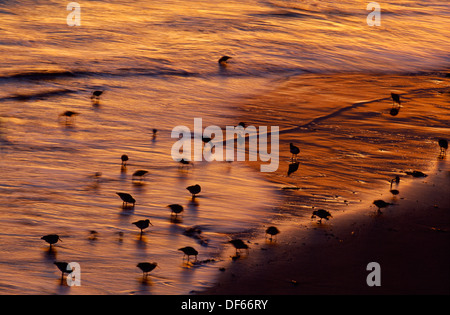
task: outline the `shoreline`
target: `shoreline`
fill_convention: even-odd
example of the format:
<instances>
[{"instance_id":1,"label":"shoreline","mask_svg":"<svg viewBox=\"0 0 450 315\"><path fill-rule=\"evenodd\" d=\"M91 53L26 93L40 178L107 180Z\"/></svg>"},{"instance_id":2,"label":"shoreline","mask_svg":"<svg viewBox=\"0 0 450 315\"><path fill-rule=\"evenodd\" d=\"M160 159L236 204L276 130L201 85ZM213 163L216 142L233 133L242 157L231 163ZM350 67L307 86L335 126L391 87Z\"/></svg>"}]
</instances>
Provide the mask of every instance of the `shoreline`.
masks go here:
<instances>
[{"instance_id":1,"label":"shoreline","mask_svg":"<svg viewBox=\"0 0 450 315\"><path fill-rule=\"evenodd\" d=\"M435 163L427 178L412 178L409 183L399 183L402 193L393 206L384 209L381 215L376 215L376 208L368 201L347 211L337 213L334 217L320 225L313 221L306 223L307 229L297 222L283 223L280 227L281 232L276 241L270 242L261 237L252 241L250 253L230 263L224 272L220 274L215 285L197 294L202 295L268 295L351 294L450 294L450 253L446 250L450 241L450 201L446 194L450 185L450 162L443 160ZM366 269L369 262L378 262L381 268L381 287L369 287L365 281L369 273Z\"/></svg>"},{"instance_id":2,"label":"shoreline","mask_svg":"<svg viewBox=\"0 0 450 315\"><path fill-rule=\"evenodd\" d=\"M268 295L351 294L450 294L450 253L447 249L450 239L450 198L446 197L450 184L450 163L444 160L437 162L426 178L412 178L410 182L403 184L402 197L396 201L396 205L384 209L382 215L376 215L375 207L370 205L371 201L345 212L340 212L333 218L320 225L314 221L310 222L308 229L299 228L299 222L294 222L280 227L281 232L276 241L271 243L261 238L252 241L250 253L230 263L224 272L219 276L215 285L197 294L204 295L242 295L255 294ZM366 269L369 262L378 262L381 268L381 287L369 287L365 281L369 273Z\"/></svg>"},{"instance_id":3,"label":"shoreline","mask_svg":"<svg viewBox=\"0 0 450 315\"><path fill-rule=\"evenodd\" d=\"M406 150L404 145L387 148L399 156L409 156L412 164L399 160L393 164L376 165L383 170L365 184L342 190L338 183L333 193L315 189L308 181L312 178L323 179L311 173L311 151L308 146L307 134L288 134L281 142L285 148L290 141L299 141L303 149L300 162L303 166L303 173L296 178L281 176L284 169L275 174L265 174L266 180L277 185L301 189L283 192L283 201L274 208L272 221L263 223L254 231L248 234L238 235L249 241L250 253L232 261L228 256L234 255L234 248L225 249L223 257L230 260L225 269L217 278L215 284L196 294L205 295L233 294L238 295L260 294L289 295L330 294L450 294L450 254L444 252L450 241L450 201L447 195L450 187L450 163L444 159L435 160L434 149L437 144L429 140L438 133L430 130L420 144L422 155ZM415 95L419 87L433 90L436 86L428 84L430 78L386 76L378 79L383 88L371 89L372 81L364 90L368 96L364 101L377 105L371 111L387 114L389 104L380 103L379 92L389 95L390 87L401 85L409 97L414 95L416 103L425 102L426 94ZM296 89L306 82L304 78L286 85L266 100L257 99L244 103L250 108L262 101L266 107L275 109L295 101ZM345 84L349 82L367 82L358 76L339 75L331 78L315 78L323 85L325 81L338 78L342 80L341 94L331 102L341 102L343 108L361 103L351 95L346 95ZM372 261L381 265L381 287L369 287L366 282L367 266ZM313 207L323 207L332 213L333 218L320 224L310 219ZM269 225L276 225L281 232L274 243L264 239L264 231ZM401 175L401 181L396 188L401 192L395 196L390 193L386 179ZM384 209L382 215L377 215L377 207L371 203L379 198L395 204ZM424 178L413 178L404 174L411 166L430 175ZM314 94L307 94L303 100L307 105L319 101ZM394 124L389 126L409 134L409 126ZM415 118L413 113L415 104L402 114ZM386 149L381 145L366 150L370 156L380 148ZM279 158L285 162L290 156L283 150ZM250 167L257 170L257 163L249 163ZM391 125L393 120L385 119ZM444 86L442 91L449 90ZM292 95L292 99L284 96Z\"/></svg>"}]
</instances>

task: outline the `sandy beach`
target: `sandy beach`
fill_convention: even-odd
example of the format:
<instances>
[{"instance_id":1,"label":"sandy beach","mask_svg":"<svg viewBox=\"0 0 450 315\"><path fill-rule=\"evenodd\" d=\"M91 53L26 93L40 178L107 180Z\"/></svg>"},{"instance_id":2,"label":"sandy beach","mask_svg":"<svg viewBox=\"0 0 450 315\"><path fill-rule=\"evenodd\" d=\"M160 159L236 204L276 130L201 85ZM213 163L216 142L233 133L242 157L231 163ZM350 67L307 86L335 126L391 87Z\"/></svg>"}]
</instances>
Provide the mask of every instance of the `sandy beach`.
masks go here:
<instances>
[{"instance_id":1,"label":"sandy beach","mask_svg":"<svg viewBox=\"0 0 450 315\"><path fill-rule=\"evenodd\" d=\"M87 1L64 6L58 1L0 1L1 36L0 103L0 294L79 295L143 295L244 294L382 294L427 293L449 294L449 156L439 159L439 140L450 141L450 52L449 3L412 0L381 3L382 11L371 11L364 2L354 0L328 1L231 0L218 3L202 0ZM369 287L366 282L369 262L381 265L381 287ZM241 238L251 250L237 257L229 239ZM82 285L74 285L66 269L72 262L82 274ZM334 216L320 224L310 215L321 208ZM265 228L274 225L281 231L274 241L265 240ZM379 198L393 204L379 212L372 203ZM244 132L233 141L227 132L246 125ZM415 179L407 173L418 170L429 176ZM372 15L383 20L381 25L370 25ZM185 248L192 247L198 255L184 256ZM195 195L186 188L199 185ZM401 182L390 185L397 175Z\"/></svg>"},{"instance_id":2,"label":"sandy beach","mask_svg":"<svg viewBox=\"0 0 450 315\"><path fill-rule=\"evenodd\" d=\"M286 176L287 165L290 157L288 150L281 150L279 172L265 175L268 180L278 184L285 199L275 212L274 220L248 235L236 235L249 241L250 252L233 261L219 277L216 285L200 294L274 294L278 295L333 294L450 294L449 248L450 234L450 178L448 158L438 159L439 148L434 138L446 129L426 127L426 140L416 137L413 132L415 126L427 125L418 118L423 117L418 111L423 110L430 115L439 115L437 108L443 109L440 117L445 120L447 102L445 98L447 78L440 75L411 76L379 75L371 77L345 74L324 76L311 75L289 81L273 93L245 102L244 112L263 103L269 117L270 111L280 107L290 112L293 104L300 104L305 111L310 110L314 122L295 127L301 120L293 113L286 113L283 123L291 126L281 137L281 146L287 148L292 141L301 147L299 172ZM398 117L389 116L389 92L394 87L400 89L407 100ZM377 262L381 268L381 287L369 287L365 281L369 273L366 269L369 262ZM334 217L320 224L305 214L305 209L317 209L323 207L330 211ZM341 109L334 114L323 117L314 105L326 102L340 104ZM264 238L264 230L272 224L281 230L276 241L271 242ZM354 133L346 139L345 128L357 121L361 124L362 134ZM402 181L395 188L400 192L397 196L390 193L389 180L399 174ZM366 128L379 134L386 133L384 142L366 137ZM381 199L393 204L378 213L373 201ZM332 86L325 99L310 86ZM407 174L411 167L424 172L428 177L415 178ZM351 147L355 154L348 154L338 159L340 147ZM317 162L324 166L319 175L313 168ZM404 138L412 140L409 147L405 144ZM354 93L353 86L358 86L358 93ZM395 140L396 132L403 135ZM346 169L342 172L339 163Z\"/></svg>"},{"instance_id":3,"label":"sandy beach","mask_svg":"<svg viewBox=\"0 0 450 315\"><path fill-rule=\"evenodd\" d=\"M340 213L329 220L319 224L315 221L282 225L281 231L276 242L272 242L262 239L253 241L250 253L231 263L218 280L215 286L200 294L263 294L280 295L291 294L295 295L320 294L450 294L450 254L448 247L450 240L450 199L448 194L450 181L449 161L439 160L427 178L414 178L406 180L400 184L402 195L393 205L383 210L381 214L377 214L376 207L367 201L359 207ZM381 268L381 286L368 287L366 280L369 273L366 269L368 262L378 262Z\"/></svg>"}]
</instances>

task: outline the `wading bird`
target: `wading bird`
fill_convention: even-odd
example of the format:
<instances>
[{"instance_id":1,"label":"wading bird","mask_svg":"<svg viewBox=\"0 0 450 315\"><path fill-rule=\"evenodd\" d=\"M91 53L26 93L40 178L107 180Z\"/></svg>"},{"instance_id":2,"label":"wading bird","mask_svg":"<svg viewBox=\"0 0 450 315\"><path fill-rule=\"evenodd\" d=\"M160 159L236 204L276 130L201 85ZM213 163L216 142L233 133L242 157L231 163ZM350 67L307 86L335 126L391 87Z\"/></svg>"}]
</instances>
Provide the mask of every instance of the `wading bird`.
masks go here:
<instances>
[{"instance_id":1,"label":"wading bird","mask_svg":"<svg viewBox=\"0 0 450 315\"><path fill-rule=\"evenodd\" d=\"M50 244L50 249L54 243L55 245L58 241L62 241L58 234L50 234L48 235L43 236L40 238Z\"/></svg>"},{"instance_id":2,"label":"wading bird","mask_svg":"<svg viewBox=\"0 0 450 315\"><path fill-rule=\"evenodd\" d=\"M129 159L127 155L125 154L124 153L121 157L122 165L124 168L126 165L126 163Z\"/></svg>"},{"instance_id":3,"label":"wading bird","mask_svg":"<svg viewBox=\"0 0 450 315\"><path fill-rule=\"evenodd\" d=\"M407 171L406 174L410 175L417 178L420 177L425 177L429 176L424 173L420 171L416 171L417 170L410 172L411 171Z\"/></svg>"},{"instance_id":4,"label":"wading bird","mask_svg":"<svg viewBox=\"0 0 450 315\"><path fill-rule=\"evenodd\" d=\"M320 225L322 223L322 219L324 219L329 220L330 216L332 219L332 215L328 211L323 209L321 209L313 211L313 213L311 217L311 219L315 218L316 216L320 218L319 221Z\"/></svg>"},{"instance_id":5,"label":"wading bird","mask_svg":"<svg viewBox=\"0 0 450 315\"><path fill-rule=\"evenodd\" d=\"M233 57L227 56L222 56L218 61L219 65L224 67L227 66L228 62L228 60L232 58Z\"/></svg>"},{"instance_id":6,"label":"wading bird","mask_svg":"<svg viewBox=\"0 0 450 315\"><path fill-rule=\"evenodd\" d=\"M246 244L240 239L234 239L229 241L229 243L231 243L236 250L236 256L240 256L239 255L240 250L245 249L247 252L248 255L249 246Z\"/></svg>"},{"instance_id":7,"label":"wading bird","mask_svg":"<svg viewBox=\"0 0 450 315\"><path fill-rule=\"evenodd\" d=\"M196 185L192 185L187 187L186 189L191 193L193 200L196 196L196 195L200 193L201 191L201 186L197 184Z\"/></svg>"},{"instance_id":8,"label":"wading bird","mask_svg":"<svg viewBox=\"0 0 450 315\"><path fill-rule=\"evenodd\" d=\"M391 91L391 97L393 101L393 105L401 105L400 96L399 94L393 93Z\"/></svg>"},{"instance_id":9,"label":"wading bird","mask_svg":"<svg viewBox=\"0 0 450 315\"><path fill-rule=\"evenodd\" d=\"M61 272L62 272L61 277L61 283L63 283L64 272L70 274L74 270L68 269L69 263L65 262L54 262L54 263Z\"/></svg>"},{"instance_id":10,"label":"wading bird","mask_svg":"<svg viewBox=\"0 0 450 315\"><path fill-rule=\"evenodd\" d=\"M144 220L140 220L132 223L140 229L140 236L142 236L143 232L143 230L147 228L151 225L153 226L148 218Z\"/></svg>"},{"instance_id":11,"label":"wading bird","mask_svg":"<svg viewBox=\"0 0 450 315\"><path fill-rule=\"evenodd\" d=\"M147 277L149 272L153 271L158 265L156 262L148 263L150 262L141 262L143 263L138 263L136 267L138 267L143 273L143 278L145 278Z\"/></svg>"},{"instance_id":12,"label":"wading bird","mask_svg":"<svg viewBox=\"0 0 450 315\"><path fill-rule=\"evenodd\" d=\"M388 205L392 205L392 203L388 203L383 200L375 200L373 203L374 205L378 207L378 212L381 213L381 209L390 206Z\"/></svg>"},{"instance_id":13,"label":"wading bird","mask_svg":"<svg viewBox=\"0 0 450 315\"><path fill-rule=\"evenodd\" d=\"M65 124L67 125L73 123L74 121L75 116L79 115L79 113L77 112L68 110L59 115L65 117Z\"/></svg>"},{"instance_id":14,"label":"wading bird","mask_svg":"<svg viewBox=\"0 0 450 315\"><path fill-rule=\"evenodd\" d=\"M393 101L393 104L391 109L390 112L391 115L394 116L398 115L401 105L400 96L399 94L391 93L391 97Z\"/></svg>"},{"instance_id":15,"label":"wading bird","mask_svg":"<svg viewBox=\"0 0 450 315\"><path fill-rule=\"evenodd\" d=\"M94 105L98 105L100 100L100 97L103 93L103 91L99 90L97 90L93 92L91 96L91 100Z\"/></svg>"},{"instance_id":16,"label":"wading bird","mask_svg":"<svg viewBox=\"0 0 450 315\"><path fill-rule=\"evenodd\" d=\"M144 170L139 170L135 171L132 175L132 181L134 181L138 179L139 181L143 181L142 180L147 173L148 175L148 171Z\"/></svg>"},{"instance_id":17,"label":"wading bird","mask_svg":"<svg viewBox=\"0 0 450 315\"><path fill-rule=\"evenodd\" d=\"M116 194L120 197L123 202L123 203L122 207L127 207L128 203L131 203L133 208L135 205L136 201L130 194L126 193L116 192Z\"/></svg>"},{"instance_id":18,"label":"wading bird","mask_svg":"<svg viewBox=\"0 0 450 315\"><path fill-rule=\"evenodd\" d=\"M446 152L448 148L448 141L445 139L439 139L438 142L440 149L440 153L439 157L442 158L444 158L446 156Z\"/></svg>"},{"instance_id":19,"label":"wading bird","mask_svg":"<svg viewBox=\"0 0 450 315\"><path fill-rule=\"evenodd\" d=\"M181 251L184 253L183 257L183 261L186 255L187 256L187 260L189 263L189 257L191 256L195 256L195 261L197 261L197 259L198 251L193 248L194 247L187 246L185 247L177 249Z\"/></svg>"},{"instance_id":20,"label":"wading bird","mask_svg":"<svg viewBox=\"0 0 450 315\"><path fill-rule=\"evenodd\" d=\"M265 235L267 239L267 235L270 235L270 240L271 242L274 236L276 237L280 232L278 228L274 226L271 226L267 228L265 232L266 233Z\"/></svg>"},{"instance_id":21,"label":"wading bird","mask_svg":"<svg viewBox=\"0 0 450 315\"><path fill-rule=\"evenodd\" d=\"M97 90L93 92L91 96L91 100L92 99L98 98L97 99L102 95L104 91L100 90Z\"/></svg>"},{"instance_id":22,"label":"wading bird","mask_svg":"<svg viewBox=\"0 0 450 315\"><path fill-rule=\"evenodd\" d=\"M171 209L171 215L175 214L176 217L179 213L180 213L184 211L183 206L178 204L172 204L167 206L168 207Z\"/></svg>"},{"instance_id":23,"label":"wading bird","mask_svg":"<svg viewBox=\"0 0 450 315\"><path fill-rule=\"evenodd\" d=\"M295 159L297 159L297 155L300 153L300 149L292 143L290 143L290 153L292 154L291 161L293 161L295 156Z\"/></svg>"}]
</instances>

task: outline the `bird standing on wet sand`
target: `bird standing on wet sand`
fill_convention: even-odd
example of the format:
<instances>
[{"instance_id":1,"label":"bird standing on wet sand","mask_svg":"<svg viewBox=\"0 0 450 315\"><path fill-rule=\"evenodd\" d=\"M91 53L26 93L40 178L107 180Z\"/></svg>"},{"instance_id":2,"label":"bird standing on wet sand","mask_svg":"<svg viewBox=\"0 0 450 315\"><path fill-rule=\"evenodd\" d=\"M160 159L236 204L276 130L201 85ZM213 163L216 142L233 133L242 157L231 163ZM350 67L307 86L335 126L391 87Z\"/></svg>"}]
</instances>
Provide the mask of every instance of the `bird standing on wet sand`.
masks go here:
<instances>
[{"instance_id":1,"label":"bird standing on wet sand","mask_svg":"<svg viewBox=\"0 0 450 315\"><path fill-rule=\"evenodd\" d=\"M168 207L171 209L171 215L175 214L176 217L179 213L180 213L184 211L184 209L182 205L176 204L172 204L167 206Z\"/></svg>"},{"instance_id":2,"label":"bird standing on wet sand","mask_svg":"<svg viewBox=\"0 0 450 315\"><path fill-rule=\"evenodd\" d=\"M148 174L148 171L144 170L139 170L135 171L132 175L132 181L136 181L134 180L139 179L139 181L142 181L143 177L147 174Z\"/></svg>"},{"instance_id":3,"label":"bird standing on wet sand","mask_svg":"<svg viewBox=\"0 0 450 315\"><path fill-rule=\"evenodd\" d=\"M248 254L249 247L248 245L244 243L241 239L234 239L229 241L229 243L231 243L236 250L236 256L239 256L239 253L241 249L245 249L247 252Z\"/></svg>"},{"instance_id":4,"label":"bird standing on wet sand","mask_svg":"<svg viewBox=\"0 0 450 315\"><path fill-rule=\"evenodd\" d=\"M93 92L91 96L91 100L93 104L94 105L98 105L100 100L100 96L104 93L103 92L102 90L97 90Z\"/></svg>"},{"instance_id":5,"label":"bird standing on wet sand","mask_svg":"<svg viewBox=\"0 0 450 315\"><path fill-rule=\"evenodd\" d=\"M392 203L388 203L383 200L375 200L373 203L374 205L378 207L378 212L381 213L381 209L386 207L390 205L392 205Z\"/></svg>"},{"instance_id":6,"label":"bird standing on wet sand","mask_svg":"<svg viewBox=\"0 0 450 315\"><path fill-rule=\"evenodd\" d=\"M126 163L129 159L127 155L125 154L124 153L121 157L122 165L124 168L126 165Z\"/></svg>"},{"instance_id":7,"label":"bird standing on wet sand","mask_svg":"<svg viewBox=\"0 0 450 315\"><path fill-rule=\"evenodd\" d=\"M313 213L311 217L311 219L315 218L316 216L320 218L319 220L319 224L321 224L323 219L329 220L330 216L332 219L332 216L329 211L322 209L317 210L313 211Z\"/></svg>"},{"instance_id":8,"label":"bird standing on wet sand","mask_svg":"<svg viewBox=\"0 0 450 315\"><path fill-rule=\"evenodd\" d=\"M292 144L294 143L290 143L290 153L292 154L291 161L293 161L295 156L295 159L297 159L297 155L300 153L300 149L296 146Z\"/></svg>"},{"instance_id":9,"label":"bird standing on wet sand","mask_svg":"<svg viewBox=\"0 0 450 315\"><path fill-rule=\"evenodd\" d=\"M140 236L142 236L143 232L143 230L147 228L151 225L153 226L150 221L149 219L144 219L146 220L141 220L131 223L137 226L140 230Z\"/></svg>"},{"instance_id":10,"label":"bird standing on wet sand","mask_svg":"<svg viewBox=\"0 0 450 315\"><path fill-rule=\"evenodd\" d=\"M187 187L186 189L192 194L192 198L194 199L198 193L199 194L201 191L201 186L197 184L196 185L192 185Z\"/></svg>"},{"instance_id":11,"label":"bird standing on wet sand","mask_svg":"<svg viewBox=\"0 0 450 315\"><path fill-rule=\"evenodd\" d=\"M222 56L218 61L219 65L224 67L227 66L228 63L227 63L229 59L233 58L229 56Z\"/></svg>"},{"instance_id":12,"label":"bird standing on wet sand","mask_svg":"<svg viewBox=\"0 0 450 315\"><path fill-rule=\"evenodd\" d=\"M279 234L280 232L277 227L273 226L271 226L267 228L265 232L266 234L266 238L268 234L269 236L270 234L270 241L272 241L273 237Z\"/></svg>"},{"instance_id":13,"label":"bird standing on wet sand","mask_svg":"<svg viewBox=\"0 0 450 315\"><path fill-rule=\"evenodd\" d=\"M131 203L133 208L135 205L136 201L130 194L126 193L116 192L116 194L120 197L123 202L123 203L122 207L126 207L128 203Z\"/></svg>"},{"instance_id":14,"label":"bird standing on wet sand","mask_svg":"<svg viewBox=\"0 0 450 315\"><path fill-rule=\"evenodd\" d=\"M59 236L60 235L54 234L51 234L43 236L40 238L50 244L50 249L54 243L55 245L58 241L62 241Z\"/></svg>"},{"instance_id":15,"label":"bird standing on wet sand","mask_svg":"<svg viewBox=\"0 0 450 315\"><path fill-rule=\"evenodd\" d=\"M197 259L198 251L193 248L194 247L187 246L185 247L177 249L181 251L184 253L183 258L184 261L184 257L187 256L187 260L189 263L189 258L191 255L195 256L195 261L197 261Z\"/></svg>"},{"instance_id":16,"label":"bird standing on wet sand","mask_svg":"<svg viewBox=\"0 0 450 315\"><path fill-rule=\"evenodd\" d=\"M391 97L393 101L393 105L398 104L396 105L401 105L400 96L399 94L393 93L391 91Z\"/></svg>"},{"instance_id":17,"label":"bird standing on wet sand","mask_svg":"<svg viewBox=\"0 0 450 315\"><path fill-rule=\"evenodd\" d=\"M446 156L446 152L448 148L448 141L445 139L440 139L439 138L438 143L440 147L440 153L439 157L443 158L444 157Z\"/></svg>"},{"instance_id":18,"label":"bird standing on wet sand","mask_svg":"<svg viewBox=\"0 0 450 315\"><path fill-rule=\"evenodd\" d=\"M61 277L61 284L63 281L64 273L66 273L70 274L73 270L69 269L68 268L69 263L65 262L54 262L54 263L61 272L62 272Z\"/></svg>"},{"instance_id":19,"label":"bird standing on wet sand","mask_svg":"<svg viewBox=\"0 0 450 315\"><path fill-rule=\"evenodd\" d=\"M71 121L68 120L71 119L80 114L77 112L71 111L69 110L64 112L59 116L64 116L65 118L65 124L68 125L68 124L73 122L73 120Z\"/></svg>"},{"instance_id":20,"label":"bird standing on wet sand","mask_svg":"<svg viewBox=\"0 0 450 315\"><path fill-rule=\"evenodd\" d=\"M141 262L143 263L138 263L136 267L140 268L143 273L143 277L146 278L148 275L148 273L155 269L158 265L156 262L151 263L147 262Z\"/></svg>"},{"instance_id":21,"label":"bird standing on wet sand","mask_svg":"<svg viewBox=\"0 0 450 315\"><path fill-rule=\"evenodd\" d=\"M101 90L97 90L93 92L91 98L91 99L98 98L103 94L103 91Z\"/></svg>"}]
</instances>

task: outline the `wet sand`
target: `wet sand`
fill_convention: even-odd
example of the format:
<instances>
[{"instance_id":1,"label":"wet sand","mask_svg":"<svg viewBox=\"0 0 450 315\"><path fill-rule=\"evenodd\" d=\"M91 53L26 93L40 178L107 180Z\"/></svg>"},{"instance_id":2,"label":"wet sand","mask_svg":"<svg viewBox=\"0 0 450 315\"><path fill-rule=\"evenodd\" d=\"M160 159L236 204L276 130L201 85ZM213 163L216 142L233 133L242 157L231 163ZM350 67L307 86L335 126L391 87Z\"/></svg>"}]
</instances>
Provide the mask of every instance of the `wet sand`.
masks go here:
<instances>
[{"instance_id":1,"label":"wet sand","mask_svg":"<svg viewBox=\"0 0 450 315\"><path fill-rule=\"evenodd\" d=\"M448 161L438 161L434 171L426 178L414 178L403 184L402 197L396 201L394 205L384 209L381 214L377 214L375 206L365 203L358 207L338 214L320 225L315 221L285 224L280 226L281 232L276 241L270 242L264 239L254 240L248 256L243 254L241 258L231 263L219 278L216 285L200 294L243 294L300 295L315 294L450 294L450 252L448 248L450 241L450 199L448 193L450 185L450 173ZM369 273L366 269L368 262L378 262L381 268L381 286L368 287L366 280ZM305 229L303 225L310 227Z\"/></svg>"},{"instance_id":2,"label":"wet sand","mask_svg":"<svg viewBox=\"0 0 450 315\"><path fill-rule=\"evenodd\" d=\"M323 87L325 79L330 81L330 96L326 99L344 104L356 104L343 115L332 115L312 124L313 133L309 134L310 123L297 128L299 121L291 112L285 115L289 131L280 136L280 147L287 147L290 141L301 144L300 162L301 168L296 177L285 175L289 152L280 151L280 169L277 173L265 174L268 180L285 187L300 187L300 189L284 191L285 200L272 222L268 222L258 230L241 237L249 241L250 252L233 261L234 250L230 249L225 255L230 259L229 266L220 274L215 285L199 294L212 295L234 294L238 295L383 294L450 294L450 196L450 168L449 157L437 159L439 149L434 139L440 134L446 138L446 124L429 126L417 120L420 116L417 111L426 108L430 115L441 115L443 123L448 119L446 94L449 88L441 83L449 81L432 76L379 76L370 80L345 75L322 79L312 76ZM362 142L350 144L367 151L367 155L342 162L358 164L351 176L356 178L362 174L374 177L366 182L344 179L331 167L323 170L325 177L310 174L309 165L317 162L317 156L312 155L316 134L331 132L323 125L339 122L338 126L345 126L345 122L355 120L381 131L383 127L403 134L403 139L414 138L414 151L401 138L383 143ZM314 104L322 101L323 95L302 90L302 81L286 84L286 89L299 89L302 99L282 90L266 97L266 104L275 108L288 108L286 104L300 101L314 111ZM408 106L402 109L398 122L389 119L389 91L400 86L409 101ZM333 213L333 218L320 224L305 214L305 210L313 206L316 201L316 208L323 207ZM381 286L368 287L366 280L370 272L365 269L370 262L378 262L381 268ZM401 193L396 196L390 194L388 180L397 173L403 175L397 188ZM264 230L270 225L276 225L281 231L276 240L271 242L264 238ZM372 203L376 198L395 203L379 212ZM429 175L423 178L414 178L404 173L411 166ZM372 119L360 119L357 111L372 113L381 118L378 127ZM424 125L429 138L411 136L417 126ZM327 192L314 190L314 183L318 180L329 183ZM384 152L379 147L392 145L389 160L372 152ZM320 193L338 197L319 203L317 197ZM247 102L245 110L263 102L259 99ZM265 106L259 112L261 117L272 108ZM349 89L358 82L358 96ZM373 169L359 173L357 167ZM333 157L324 150L323 158ZM357 103L358 99L370 100L365 103ZM435 82L444 88L435 89Z\"/></svg>"}]
</instances>

